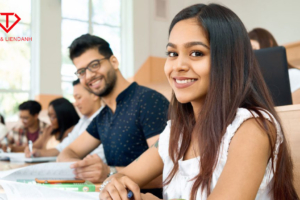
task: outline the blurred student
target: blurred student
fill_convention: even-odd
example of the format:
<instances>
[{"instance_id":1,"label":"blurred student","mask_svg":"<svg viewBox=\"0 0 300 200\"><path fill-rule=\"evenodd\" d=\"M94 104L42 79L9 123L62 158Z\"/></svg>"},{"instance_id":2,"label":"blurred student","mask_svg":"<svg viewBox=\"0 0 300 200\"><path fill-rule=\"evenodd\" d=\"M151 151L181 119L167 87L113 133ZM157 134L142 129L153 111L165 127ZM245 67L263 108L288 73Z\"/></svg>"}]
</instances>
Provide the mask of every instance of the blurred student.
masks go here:
<instances>
[{"instance_id":1,"label":"blurred student","mask_svg":"<svg viewBox=\"0 0 300 200\"><path fill-rule=\"evenodd\" d=\"M54 148L48 149L39 149L33 148L33 150L30 154L29 149L25 150L26 157L30 157L32 154L34 157L53 156L57 156L61 152L85 131L87 127L91 122L95 116L97 116L102 109L101 102L100 98L87 90L81 85L78 79L73 82L73 95L75 99L75 105L83 116L76 125L72 131L65 139ZM106 164L106 160L105 158L102 144L89 154L97 154Z\"/></svg>"},{"instance_id":2,"label":"blurred student","mask_svg":"<svg viewBox=\"0 0 300 200\"><path fill-rule=\"evenodd\" d=\"M79 117L72 103L70 103L67 99L63 98L59 98L50 102L48 109L48 115L50 119L51 125L46 128L43 133L33 144L33 149L50 149L54 148L67 137L69 133L73 130L74 126L78 123ZM25 154L28 155L30 154L28 145L25 150Z\"/></svg>"},{"instance_id":3,"label":"blurred student","mask_svg":"<svg viewBox=\"0 0 300 200\"><path fill-rule=\"evenodd\" d=\"M273 47L277 47L278 45L278 44L274 37L270 32L265 29L261 28L255 28L248 33L252 47L253 50L257 50L265 48Z\"/></svg>"},{"instance_id":4,"label":"blurred student","mask_svg":"<svg viewBox=\"0 0 300 200\"><path fill-rule=\"evenodd\" d=\"M287 146L287 142L281 128L280 122L258 66L245 28L238 16L227 8L216 4L197 4L184 9L177 14L172 21L169 30L169 40L167 44L167 58L164 69L166 75L173 92L170 108L170 121L155 145L119 173L107 179L103 184L99 199L126 199L128 190L132 191L135 200L156 200L157 198L150 194L142 195L138 189L162 173L164 184L163 199L207 200L269 200L298 199L293 183L292 161Z\"/></svg>"},{"instance_id":5,"label":"blurred student","mask_svg":"<svg viewBox=\"0 0 300 200\"><path fill-rule=\"evenodd\" d=\"M255 28L248 33L251 43L253 50L257 50L265 48L276 47L278 46L278 44L274 37L270 32L265 29L261 28ZM300 89L300 70L296 68L289 63L288 62L288 66L289 70L288 70L290 82L291 90L292 93L299 89Z\"/></svg>"},{"instance_id":6,"label":"blurred student","mask_svg":"<svg viewBox=\"0 0 300 200\"><path fill-rule=\"evenodd\" d=\"M41 110L41 106L38 102L33 100L29 100L19 105L19 116L21 120L22 124L21 126L16 125L18 126L13 127L11 131L9 132L7 137L8 143L7 151L18 152L23 152L29 140L34 141L32 142L36 141L43 132L47 125L46 123L40 120L39 120L38 116Z\"/></svg>"}]
</instances>

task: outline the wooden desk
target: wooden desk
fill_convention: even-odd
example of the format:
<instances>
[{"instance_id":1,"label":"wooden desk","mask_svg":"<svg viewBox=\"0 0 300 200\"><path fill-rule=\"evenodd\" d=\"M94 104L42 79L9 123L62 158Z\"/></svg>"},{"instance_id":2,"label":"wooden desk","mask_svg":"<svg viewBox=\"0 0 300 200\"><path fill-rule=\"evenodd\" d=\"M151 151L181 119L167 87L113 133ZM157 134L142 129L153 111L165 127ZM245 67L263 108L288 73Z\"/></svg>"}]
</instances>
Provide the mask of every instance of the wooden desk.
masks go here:
<instances>
[{"instance_id":1,"label":"wooden desk","mask_svg":"<svg viewBox=\"0 0 300 200\"><path fill-rule=\"evenodd\" d=\"M287 58L288 62L299 69L300 69L300 41L295 41L297 42L293 42L285 45L284 46L286 49Z\"/></svg>"},{"instance_id":2,"label":"wooden desk","mask_svg":"<svg viewBox=\"0 0 300 200\"><path fill-rule=\"evenodd\" d=\"M300 104L300 89L297 90L292 93L292 98L293 104Z\"/></svg>"},{"instance_id":3,"label":"wooden desk","mask_svg":"<svg viewBox=\"0 0 300 200\"><path fill-rule=\"evenodd\" d=\"M294 166L294 183L298 196L300 196L300 104L296 105L293 105L276 107L276 110L281 120L283 128L284 129L286 138L290 147L290 149Z\"/></svg>"}]
</instances>

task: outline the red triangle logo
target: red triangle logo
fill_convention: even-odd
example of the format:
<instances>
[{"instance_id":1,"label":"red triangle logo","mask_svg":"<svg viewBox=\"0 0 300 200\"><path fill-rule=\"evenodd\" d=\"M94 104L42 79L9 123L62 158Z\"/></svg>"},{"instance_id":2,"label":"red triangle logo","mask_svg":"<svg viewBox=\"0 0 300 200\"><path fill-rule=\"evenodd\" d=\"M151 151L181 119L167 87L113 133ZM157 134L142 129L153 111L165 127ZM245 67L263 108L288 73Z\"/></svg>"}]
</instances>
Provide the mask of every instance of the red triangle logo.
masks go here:
<instances>
[{"instance_id":1,"label":"red triangle logo","mask_svg":"<svg viewBox=\"0 0 300 200\"><path fill-rule=\"evenodd\" d=\"M22 19L15 13L0 13L2 15L6 15L7 19L6 17L6 27L4 27L0 22L0 27L7 33ZM8 26L8 16L10 15L14 15L17 19L9 28Z\"/></svg>"}]
</instances>

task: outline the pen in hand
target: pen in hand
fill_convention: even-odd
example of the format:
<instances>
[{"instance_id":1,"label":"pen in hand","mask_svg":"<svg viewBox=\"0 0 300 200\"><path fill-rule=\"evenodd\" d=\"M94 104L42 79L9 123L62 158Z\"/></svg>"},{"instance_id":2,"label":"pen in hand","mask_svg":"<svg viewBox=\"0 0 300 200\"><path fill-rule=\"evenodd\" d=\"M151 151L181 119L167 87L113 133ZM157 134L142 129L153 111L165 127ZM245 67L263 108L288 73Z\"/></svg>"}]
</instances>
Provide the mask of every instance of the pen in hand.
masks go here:
<instances>
[{"instance_id":1,"label":"pen in hand","mask_svg":"<svg viewBox=\"0 0 300 200\"><path fill-rule=\"evenodd\" d=\"M131 199L133 196L133 192L129 190L127 194L128 199Z\"/></svg>"},{"instance_id":2,"label":"pen in hand","mask_svg":"<svg viewBox=\"0 0 300 200\"><path fill-rule=\"evenodd\" d=\"M29 140L28 143L29 149L31 156L32 157L33 157L32 152L33 151L32 146L33 145L31 140Z\"/></svg>"}]
</instances>

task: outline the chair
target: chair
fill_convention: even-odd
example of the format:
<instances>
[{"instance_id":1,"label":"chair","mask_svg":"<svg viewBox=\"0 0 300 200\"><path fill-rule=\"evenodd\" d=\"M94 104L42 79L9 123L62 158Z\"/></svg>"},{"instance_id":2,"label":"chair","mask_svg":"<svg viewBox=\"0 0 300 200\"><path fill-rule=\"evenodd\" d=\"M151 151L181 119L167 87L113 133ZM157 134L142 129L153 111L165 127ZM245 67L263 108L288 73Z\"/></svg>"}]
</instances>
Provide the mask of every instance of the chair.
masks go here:
<instances>
[{"instance_id":1,"label":"chair","mask_svg":"<svg viewBox=\"0 0 300 200\"><path fill-rule=\"evenodd\" d=\"M280 46L278 47L266 48L254 51L256 57L266 84L268 87L276 107L277 106L290 105L292 104L292 99L289 78L288 71L288 67L285 48Z\"/></svg>"}]
</instances>

